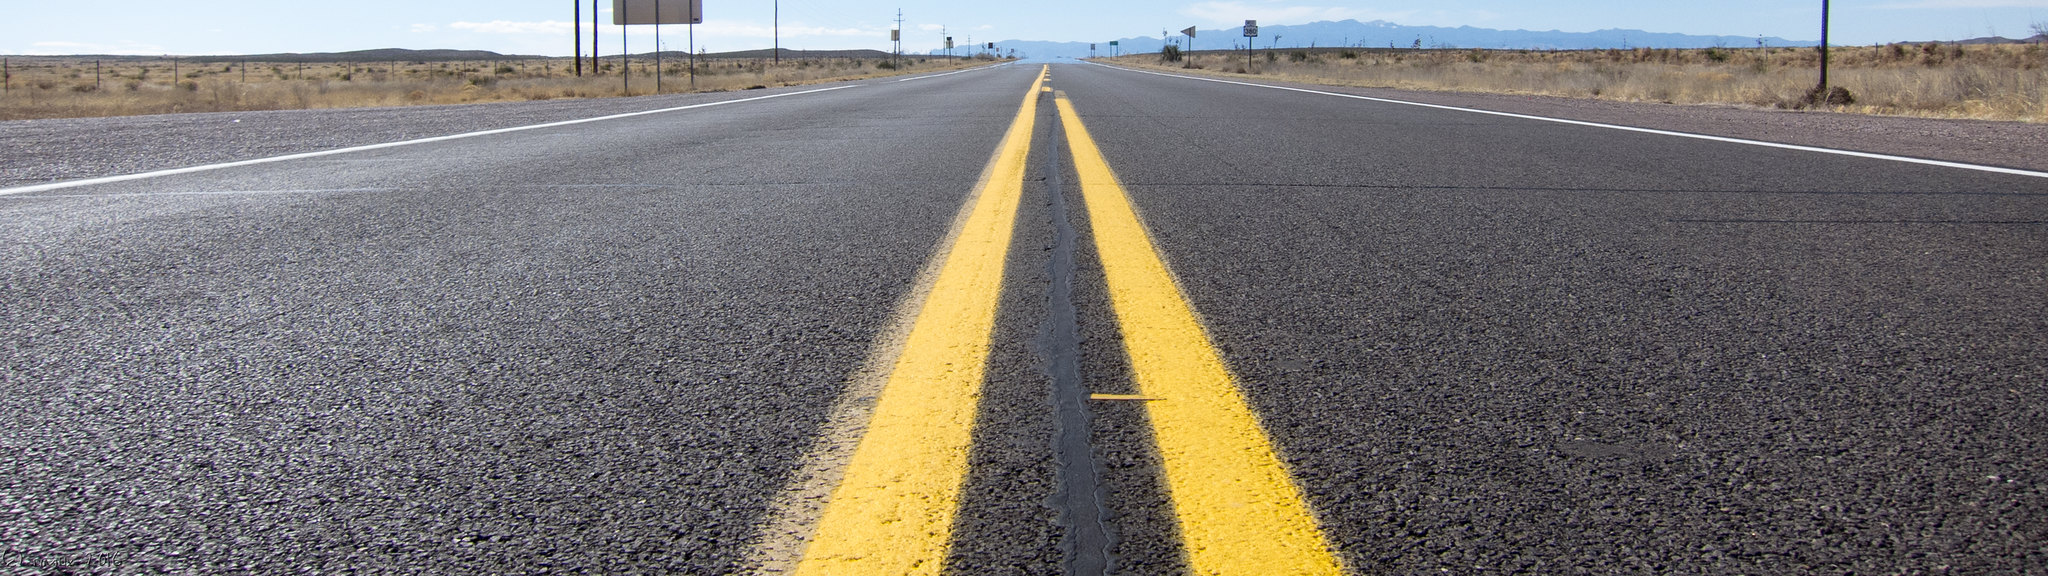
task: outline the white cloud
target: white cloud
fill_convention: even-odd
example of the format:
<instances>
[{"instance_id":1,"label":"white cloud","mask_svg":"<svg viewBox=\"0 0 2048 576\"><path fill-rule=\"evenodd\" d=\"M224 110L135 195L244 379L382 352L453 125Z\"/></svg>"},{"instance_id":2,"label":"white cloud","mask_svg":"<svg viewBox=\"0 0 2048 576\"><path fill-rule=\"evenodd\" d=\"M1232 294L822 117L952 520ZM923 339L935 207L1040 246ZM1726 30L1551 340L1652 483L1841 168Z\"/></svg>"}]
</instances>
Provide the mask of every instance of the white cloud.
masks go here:
<instances>
[{"instance_id":1,"label":"white cloud","mask_svg":"<svg viewBox=\"0 0 2048 576\"><path fill-rule=\"evenodd\" d=\"M488 34L529 35L564 35L571 34L575 27L575 23L557 21L522 22L499 20L488 22L456 22L449 24L449 28L464 31Z\"/></svg>"},{"instance_id":2,"label":"white cloud","mask_svg":"<svg viewBox=\"0 0 2048 576\"><path fill-rule=\"evenodd\" d=\"M166 53L165 49L159 45L124 42L117 44L107 44L83 42L56 41L31 42L31 50L27 51L26 55L81 55L92 54L115 55L160 55Z\"/></svg>"},{"instance_id":3,"label":"white cloud","mask_svg":"<svg viewBox=\"0 0 2048 576\"><path fill-rule=\"evenodd\" d=\"M934 24L923 24L918 26L919 30L934 32L945 30L944 25Z\"/></svg>"},{"instance_id":4,"label":"white cloud","mask_svg":"<svg viewBox=\"0 0 2048 576\"><path fill-rule=\"evenodd\" d=\"M1180 10L1180 14L1219 24L1238 24L1245 20L1256 20L1269 25L1301 24L1318 21L1361 20L1399 20L1415 15L1415 11L1399 11L1393 12L1337 6L1292 5L1278 2L1264 2L1250 3L1232 0L1228 1L1211 1L1194 4Z\"/></svg>"},{"instance_id":5,"label":"white cloud","mask_svg":"<svg viewBox=\"0 0 2048 576\"><path fill-rule=\"evenodd\" d=\"M409 30L414 33L430 33L438 31L438 26L430 24L412 24Z\"/></svg>"}]
</instances>

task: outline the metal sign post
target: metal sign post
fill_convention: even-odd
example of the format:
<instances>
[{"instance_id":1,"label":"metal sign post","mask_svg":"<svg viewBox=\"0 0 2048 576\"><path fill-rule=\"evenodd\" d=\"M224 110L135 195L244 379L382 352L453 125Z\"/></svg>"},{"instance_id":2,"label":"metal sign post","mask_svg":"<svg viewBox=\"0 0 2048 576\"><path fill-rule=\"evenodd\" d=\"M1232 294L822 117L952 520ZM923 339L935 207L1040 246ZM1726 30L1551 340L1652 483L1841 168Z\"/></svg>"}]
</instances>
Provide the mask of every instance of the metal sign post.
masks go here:
<instances>
[{"instance_id":1,"label":"metal sign post","mask_svg":"<svg viewBox=\"0 0 2048 576\"><path fill-rule=\"evenodd\" d=\"M694 24L702 23L702 0L681 0L688 6L688 10L676 10L673 4L666 11L661 4L661 0L613 0L614 10L613 24L622 26L637 25L656 25L657 94L661 89L659 24L691 24L692 62L692 84L694 89ZM630 63L626 54L622 53L623 75L630 78ZM626 34L622 33L622 52L626 44ZM625 83L629 90L629 78Z\"/></svg>"},{"instance_id":2,"label":"metal sign post","mask_svg":"<svg viewBox=\"0 0 2048 576\"><path fill-rule=\"evenodd\" d=\"M1253 56L1252 39L1258 37L1258 26L1256 20L1246 20L1243 30L1243 34L1247 39L1247 72L1252 71L1253 64L1252 62Z\"/></svg>"},{"instance_id":3,"label":"metal sign post","mask_svg":"<svg viewBox=\"0 0 2048 576\"><path fill-rule=\"evenodd\" d=\"M622 95L626 96L630 96L630 53L628 44L629 38L629 32L622 30L621 35L622 50L620 55L621 59L622 75Z\"/></svg>"},{"instance_id":4,"label":"metal sign post","mask_svg":"<svg viewBox=\"0 0 2048 576\"><path fill-rule=\"evenodd\" d=\"M663 76L661 54L660 20L661 12L661 0L654 0L655 8L656 24L654 24L655 40L655 50L654 50L656 69L656 95L662 94L663 84Z\"/></svg>"}]
</instances>

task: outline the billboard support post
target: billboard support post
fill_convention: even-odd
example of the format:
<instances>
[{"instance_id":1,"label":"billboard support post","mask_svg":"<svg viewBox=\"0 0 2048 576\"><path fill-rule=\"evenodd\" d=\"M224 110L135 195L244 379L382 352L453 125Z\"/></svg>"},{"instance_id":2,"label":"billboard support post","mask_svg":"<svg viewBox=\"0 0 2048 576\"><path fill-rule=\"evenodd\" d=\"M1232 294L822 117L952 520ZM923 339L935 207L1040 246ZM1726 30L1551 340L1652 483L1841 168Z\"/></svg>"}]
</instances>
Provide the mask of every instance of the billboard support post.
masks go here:
<instances>
[{"instance_id":1,"label":"billboard support post","mask_svg":"<svg viewBox=\"0 0 2048 576\"><path fill-rule=\"evenodd\" d=\"M663 75L661 55L662 46L660 39L660 25L661 5L660 0L655 0L655 5L656 23L654 24L655 38L655 48L654 52L655 56L656 72L656 95L660 94L663 88L662 79Z\"/></svg>"}]
</instances>

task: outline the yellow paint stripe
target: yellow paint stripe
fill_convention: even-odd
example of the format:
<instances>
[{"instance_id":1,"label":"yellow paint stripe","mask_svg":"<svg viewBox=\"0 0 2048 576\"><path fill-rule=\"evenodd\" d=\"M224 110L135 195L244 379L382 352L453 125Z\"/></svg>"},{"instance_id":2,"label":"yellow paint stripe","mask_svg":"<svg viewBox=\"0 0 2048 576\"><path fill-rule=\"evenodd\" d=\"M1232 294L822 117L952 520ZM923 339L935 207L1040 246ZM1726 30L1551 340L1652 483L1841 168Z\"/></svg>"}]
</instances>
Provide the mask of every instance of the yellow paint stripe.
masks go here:
<instances>
[{"instance_id":1,"label":"yellow paint stripe","mask_svg":"<svg viewBox=\"0 0 2048 576\"><path fill-rule=\"evenodd\" d=\"M1146 403L1192 572L1237 575L1339 574L1343 571L1295 484L1154 247L1117 180L1064 93L1055 98L1073 155L1107 284L1140 394L1168 400Z\"/></svg>"},{"instance_id":2,"label":"yellow paint stripe","mask_svg":"<svg viewBox=\"0 0 2048 576\"><path fill-rule=\"evenodd\" d=\"M868 428L822 516L809 548L795 570L797 574L862 575L939 574L947 552L959 494L968 469L967 460L1007 256L1020 199L1038 99L1045 75L1042 69L977 187L970 213L962 223L878 399Z\"/></svg>"}]
</instances>

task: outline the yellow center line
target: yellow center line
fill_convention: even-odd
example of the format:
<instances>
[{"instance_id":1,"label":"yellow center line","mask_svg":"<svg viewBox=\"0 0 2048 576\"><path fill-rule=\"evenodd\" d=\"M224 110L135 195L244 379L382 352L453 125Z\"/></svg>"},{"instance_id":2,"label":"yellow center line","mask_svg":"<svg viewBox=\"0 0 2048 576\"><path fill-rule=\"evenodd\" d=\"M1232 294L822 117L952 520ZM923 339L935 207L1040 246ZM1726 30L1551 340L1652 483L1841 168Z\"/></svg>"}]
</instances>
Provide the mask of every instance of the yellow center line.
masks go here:
<instances>
[{"instance_id":1,"label":"yellow center line","mask_svg":"<svg viewBox=\"0 0 2048 576\"><path fill-rule=\"evenodd\" d=\"M1153 245L1116 178L1064 93L1056 93L1056 102L1074 160L1110 296L1140 395L1161 400L1146 403L1191 569L1196 574L1341 574L1343 570L1285 467Z\"/></svg>"},{"instance_id":2,"label":"yellow center line","mask_svg":"<svg viewBox=\"0 0 2048 576\"><path fill-rule=\"evenodd\" d=\"M877 401L869 425L821 517L811 544L796 569L797 574L861 575L939 574L946 556L961 489L968 470L968 456L1009 247L1020 200L1039 94L1049 67L1034 82L974 194L973 207L959 229Z\"/></svg>"}]
</instances>

